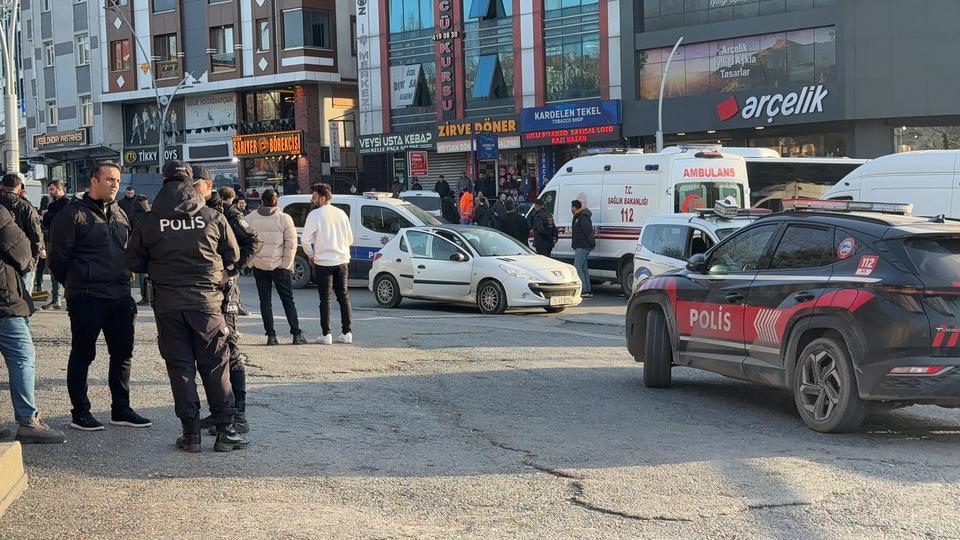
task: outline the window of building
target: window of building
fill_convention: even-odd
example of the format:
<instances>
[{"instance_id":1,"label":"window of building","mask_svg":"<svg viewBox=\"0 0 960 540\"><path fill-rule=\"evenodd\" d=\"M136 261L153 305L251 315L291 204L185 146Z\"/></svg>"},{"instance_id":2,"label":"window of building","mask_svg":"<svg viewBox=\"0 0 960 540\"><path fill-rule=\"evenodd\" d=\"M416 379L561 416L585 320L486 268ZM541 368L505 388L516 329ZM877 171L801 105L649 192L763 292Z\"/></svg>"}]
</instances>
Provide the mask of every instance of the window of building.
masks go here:
<instances>
[{"instance_id":1,"label":"window of building","mask_svg":"<svg viewBox=\"0 0 960 540\"><path fill-rule=\"evenodd\" d=\"M46 102L46 123L48 127L55 126L58 124L59 116L58 106L57 105L56 100L50 100Z\"/></svg>"},{"instance_id":2,"label":"window of building","mask_svg":"<svg viewBox=\"0 0 960 540\"><path fill-rule=\"evenodd\" d=\"M472 99L500 99L510 97L510 89L506 86L498 56L495 54L481 56L478 60L478 66L471 96Z\"/></svg>"},{"instance_id":3,"label":"window of building","mask_svg":"<svg viewBox=\"0 0 960 540\"><path fill-rule=\"evenodd\" d=\"M357 56L357 25L356 16L350 15L350 32L351 54L353 56Z\"/></svg>"},{"instance_id":4,"label":"window of building","mask_svg":"<svg viewBox=\"0 0 960 540\"><path fill-rule=\"evenodd\" d=\"M960 149L960 126L901 126L893 129L895 152L904 152L922 150L953 150Z\"/></svg>"},{"instance_id":5,"label":"window of building","mask_svg":"<svg viewBox=\"0 0 960 540\"><path fill-rule=\"evenodd\" d=\"M468 14L468 18L473 19L479 19L486 20L505 17L506 13L502 0L468 0L471 2Z\"/></svg>"},{"instance_id":6,"label":"window of building","mask_svg":"<svg viewBox=\"0 0 960 540\"><path fill-rule=\"evenodd\" d=\"M256 22L257 35L256 33L256 49L259 53L271 50L271 45L269 21L268 19L261 19Z\"/></svg>"},{"instance_id":7,"label":"window of building","mask_svg":"<svg viewBox=\"0 0 960 540\"><path fill-rule=\"evenodd\" d=\"M464 27L464 76L468 115L493 114L510 114L514 113L512 100L514 81L514 58L512 14L512 3L507 3L508 9L503 9L504 4L499 0L463 0L463 9L472 16L466 20ZM495 12L494 16L488 17L487 12Z\"/></svg>"},{"instance_id":8,"label":"window of building","mask_svg":"<svg viewBox=\"0 0 960 540\"><path fill-rule=\"evenodd\" d=\"M642 0L642 10L638 10L638 22L642 21L643 32L704 24L719 23L732 20L789 12L793 12L832 5L836 3L837 0L675 0Z\"/></svg>"},{"instance_id":9,"label":"window of building","mask_svg":"<svg viewBox=\"0 0 960 540\"><path fill-rule=\"evenodd\" d=\"M320 48L327 49L331 48L331 27L330 23L331 17L329 12L320 10L304 9L283 11L283 49L300 48Z\"/></svg>"},{"instance_id":10,"label":"window of building","mask_svg":"<svg viewBox=\"0 0 960 540\"><path fill-rule=\"evenodd\" d=\"M836 79L836 28L831 26L684 45L679 47L670 65L664 89L664 97L677 97L701 95L712 93L729 93L742 90L792 87L827 82ZM639 75L639 92L641 99L658 99L660 81L671 47L642 51L638 53Z\"/></svg>"},{"instance_id":11,"label":"window of building","mask_svg":"<svg viewBox=\"0 0 960 540\"><path fill-rule=\"evenodd\" d=\"M168 11L172 11L176 9L177 0L153 0L153 13L156 13Z\"/></svg>"},{"instance_id":12,"label":"window of building","mask_svg":"<svg viewBox=\"0 0 960 540\"><path fill-rule=\"evenodd\" d=\"M94 119L94 113L93 102L91 96L80 96L79 101L80 116L81 126L89 127L93 125Z\"/></svg>"},{"instance_id":13,"label":"window of building","mask_svg":"<svg viewBox=\"0 0 960 540\"><path fill-rule=\"evenodd\" d=\"M52 0L41 0L40 4L41 6L41 12L47 12L51 11L51 8Z\"/></svg>"},{"instance_id":14,"label":"window of building","mask_svg":"<svg viewBox=\"0 0 960 540\"><path fill-rule=\"evenodd\" d=\"M55 64L55 50L54 45L52 41L46 41L43 43L44 59L44 63L45 67L53 67Z\"/></svg>"},{"instance_id":15,"label":"window of building","mask_svg":"<svg viewBox=\"0 0 960 540\"><path fill-rule=\"evenodd\" d=\"M33 28L32 21L30 21L26 23L26 30L28 42L33 40Z\"/></svg>"},{"instance_id":16,"label":"window of building","mask_svg":"<svg viewBox=\"0 0 960 540\"><path fill-rule=\"evenodd\" d=\"M817 268L834 263L834 236L832 230L817 227L789 225L784 233L774 253L770 269L794 269Z\"/></svg>"},{"instance_id":17,"label":"window of building","mask_svg":"<svg viewBox=\"0 0 960 540\"><path fill-rule=\"evenodd\" d=\"M214 73L233 71L236 69L236 59L234 51L234 30L231 24L226 26L215 27L210 29L210 49L215 51L211 53L211 68Z\"/></svg>"},{"instance_id":18,"label":"window of building","mask_svg":"<svg viewBox=\"0 0 960 540\"><path fill-rule=\"evenodd\" d=\"M111 71L124 71L129 69L131 60L130 51L130 40L117 40L110 43L110 67Z\"/></svg>"},{"instance_id":19,"label":"window of building","mask_svg":"<svg viewBox=\"0 0 960 540\"><path fill-rule=\"evenodd\" d=\"M600 96L600 66L599 7L596 0L545 0L544 26L546 66L545 65L547 101L571 100Z\"/></svg>"},{"instance_id":20,"label":"window of building","mask_svg":"<svg viewBox=\"0 0 960 540\"><path fill-rule=\"evenodd\" d=\"M89 64L90 60L90 48L89 35L86 33L75 35L75 55L76 65L80 66Z\"/></svg>"},{"instance_id":21,"label":"window of building","mask_svg":"<svg viewBox=\"0 0 960 540\"><path fill-rule=\"evenodd\" d=\"M158 79L175 78L179 78L180 74L180 69L178 55L177 36L174 32L173 34L154 36L153 47L155 77Z\"/></svg>"},{"instance_id":22,"label":"window of building","mask_svg":"<svg viewBox=\"0 0 960 540\"><path fill-rule=\"evenodd\" d=\"M107 0L108 6L110 7L121 6L125 6L128 4L128 0Z\"/></svg>"},{"instance_id":23,"label":"window of building","mask_svg":"<svg viewBox=\"0 0 960 540\"><path fill-rule=\"evenodd\" d=\"M389 10L390 24L390 33L397 33L434 28L433 0L390 0Z\"/></svg>"}]
</instances>

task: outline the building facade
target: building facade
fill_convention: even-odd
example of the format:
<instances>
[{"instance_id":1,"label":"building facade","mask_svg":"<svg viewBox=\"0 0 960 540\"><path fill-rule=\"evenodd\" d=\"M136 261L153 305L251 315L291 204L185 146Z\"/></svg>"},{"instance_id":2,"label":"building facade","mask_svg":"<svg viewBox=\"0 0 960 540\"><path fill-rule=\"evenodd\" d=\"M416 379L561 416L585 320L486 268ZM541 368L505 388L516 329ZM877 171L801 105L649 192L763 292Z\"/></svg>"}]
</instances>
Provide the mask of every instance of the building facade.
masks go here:
<instances>
[{"instance_id":1,"label":"building facade","mask_svg":"<svg viewBox=\"0 0 960 540\"><path fill-rule=\"evenodd\" d=\"M882 2L863 0L642 0L621 3L621 20L624 27L622 60L624 133L633 145L653 149L661 79L670 51L679 37L684 38L667 71L663 105L663 118L666 143L722 143L729 146L772 147L785 156L842 156L869 158L900 151L960 147L960 108L956 104L958 63L954 53L960 43L954 24L960 20L960 2L929 0Z\"/></svg>"},{"instance_id":2,"label":"building facade","mask_svg":"<svg viewBox=\"0 0 960 540\"><path fill-rule=\"evenodd\" d=\"M124 165L132 173L157 172L161 142L165 160L180 159L209 167L217 184L242 186L246 190L274 187L286 193L309 192L309 185L323 180L349 186L363 173L353 148L357 85L354 2L347 0L105 0L98 23L102 32L101 77L104 105L119 109L120 154Z\"/></svg>"},{"instance_id":3,"label":"building facade","mask_svg":"<svg viewBox=\"0 0 960 540\"><path fill-rule=\"evenodd\" d=\"M21 71L24 83L20 94L22 107L25 112L24 149L23 158L46 166L46 178L64 181L70 191L81 191L87 184L91 168L98 161L120 159L120 110L102 106L101 71L105 68L103 61L99 1L23 0L21 6Z\"/></svg>"},{"instance_id":4,"label":"building facade","mask_svg":"<svg viewBox=\"0 0 960 540\"><path fill-rule=\"evenodd\" d=\"M427 189L443 174L454 188L460 178L485 178L488 195L499 191L498 180L522 177L549 178L564 161L593 147L622 146L620 104L620 0L355 0L357 15L360 114L359 153L387 155L392 159L394 176L404 182L416 175Z\"/></svg>"}]
</instances>

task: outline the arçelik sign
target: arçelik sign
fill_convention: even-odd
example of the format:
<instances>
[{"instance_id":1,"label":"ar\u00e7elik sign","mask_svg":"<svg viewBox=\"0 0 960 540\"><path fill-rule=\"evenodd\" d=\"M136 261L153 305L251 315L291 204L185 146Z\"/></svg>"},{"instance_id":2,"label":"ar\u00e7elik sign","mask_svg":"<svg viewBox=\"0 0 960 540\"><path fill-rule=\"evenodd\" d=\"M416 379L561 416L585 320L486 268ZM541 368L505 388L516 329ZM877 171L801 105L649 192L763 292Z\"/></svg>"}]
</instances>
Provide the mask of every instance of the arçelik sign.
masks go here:
<instances>
[{"instance_id":1,"label":"ar\u00e7elik sign","mask_svg":"<svg viewBox=\"0 0 960 540\"><path fill-rule=\"evenodd\" d=\"M759 119L765 116L768 124L773 123L776 118L819 113L823 112L823 101L829 94L829 90L821 84L805 87L798 92L768 94L746 97L742 108L734 95L730 96L716 107L718 117L723 121L729 120L739 115L743 120Z\"/></svg>"}]
</instances>

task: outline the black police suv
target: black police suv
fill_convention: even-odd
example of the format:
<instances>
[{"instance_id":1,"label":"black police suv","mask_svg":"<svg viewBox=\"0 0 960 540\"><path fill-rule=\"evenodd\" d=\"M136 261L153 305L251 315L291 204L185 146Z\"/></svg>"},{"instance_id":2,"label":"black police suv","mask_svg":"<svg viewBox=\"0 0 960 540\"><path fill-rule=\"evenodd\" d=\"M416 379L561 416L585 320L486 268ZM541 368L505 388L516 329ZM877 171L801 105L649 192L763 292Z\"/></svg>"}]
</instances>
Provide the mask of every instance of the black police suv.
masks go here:
<instances>
[{"instance_id":1,"label":"black police suv","mask_svg":"<svg viewBox=\"0 0 960 540\"><path fill-rule=\"evenodd\" d=\"M762 217L702 255L692 257L685 268L663 274L638 285L629 301L626 317L627 348L638 362L644 362L643 377L647 387L669 387L672 366L694 367L727 376L791 389L801 418L812 429L823 432L844 432L858 428L872 403L891 408L919 403L960 408L960 222L938 218L923 218L876 212L908 210L910 206L832 201L811 201L807 208ZM850 211L863 207L874 211Z\"/></svg>"}]
</instances>

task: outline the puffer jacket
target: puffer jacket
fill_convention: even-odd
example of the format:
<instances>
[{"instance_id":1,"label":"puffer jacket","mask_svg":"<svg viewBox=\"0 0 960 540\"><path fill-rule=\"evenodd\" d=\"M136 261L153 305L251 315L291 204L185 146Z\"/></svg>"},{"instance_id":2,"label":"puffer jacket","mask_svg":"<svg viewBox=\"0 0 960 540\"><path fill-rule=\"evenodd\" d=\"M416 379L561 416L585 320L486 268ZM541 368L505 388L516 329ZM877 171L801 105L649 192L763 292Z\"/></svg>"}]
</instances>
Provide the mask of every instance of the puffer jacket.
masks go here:
<instances>
[{"instance_id":1,"label":"puffer jacket","mask_svg":"<svg viewBox=\"0 0 960 540\"><path fill-rule=\"evenodd\" d=\"M30 241L16 223L13 215L4 207L0 205L0 318L19 317L29 317L32 312L32 302L24 287L22 276L29 268L33 261Z\"/></svg>"},{"instance_id":2,"label":"puffer jacket","mask_svg":"<svg viewBox=\"0 0 960 540\"><path fill-rule=\"evenodd\" d=\"M592 213L588 208L583 208L574 215L572 222L572 249L583 249L592 250L596 247L596 243L592 220Z\"/></svg>"},{"instance_id":3,"label":"puffer jacket","mask_svg":"<svg viewBox=\"0 0 960 540\"><path fill-rule=\"evenodd\" d=\"M225 294L220 285L226 268L236 264L240 256L239 248L232 230L223 214L205 206L205 201L196 192L190 184L176 180L167 180L157 195L152 209L135 229L127 249L127 262L130 270L137 273L148 273L155 286L154 310L158 312L183 311L205 311L220 312Z\"/></svg>"},{"instance_id":4,"label":"puffer jacket","mask_svg":"<svg viewBox=\"0 0 960 540\"><path fill-rule=\"evenodd\" d=\"M31 271L35 266L35 262L43 245L43 239L41 219L37 211L28 200L8 190L0 190L0 206L4 207L13 215L15 222L25 234L30 242L31 250L34 262L31 266Z\"/></svg>"},{"instance_id":5,"label":"puffer jacket","mask_svg":"<svg viewBox=\"0 0 960 540\"><path fill-rule=\"evenodd\" d=\"M280 211L279 207L262 207L245 217L247 221L263 243L263 248L254 256L252 264L254 268L267 271L271 271L278 268L292 270L298 245L296 229L291 216Z\"/></svg>"}]
</instances>

